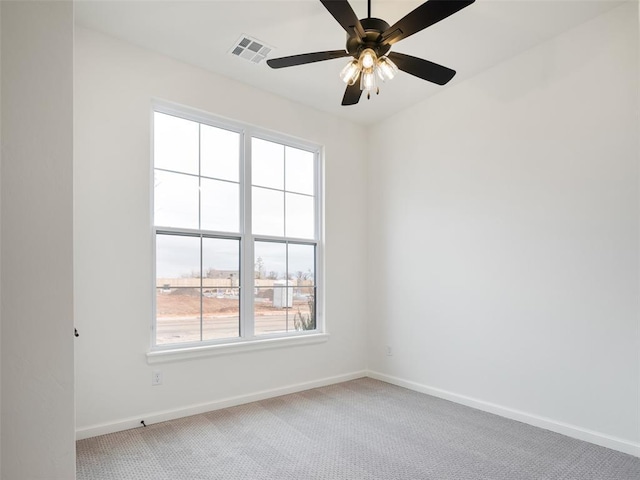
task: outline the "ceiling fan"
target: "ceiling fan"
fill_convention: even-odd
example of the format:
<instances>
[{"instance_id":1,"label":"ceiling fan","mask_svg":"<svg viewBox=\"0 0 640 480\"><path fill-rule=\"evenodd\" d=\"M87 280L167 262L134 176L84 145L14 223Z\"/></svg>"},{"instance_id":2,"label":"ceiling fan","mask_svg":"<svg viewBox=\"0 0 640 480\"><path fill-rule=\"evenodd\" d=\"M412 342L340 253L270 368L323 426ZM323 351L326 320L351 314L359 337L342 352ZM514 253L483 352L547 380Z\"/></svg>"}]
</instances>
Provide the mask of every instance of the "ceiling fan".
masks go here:
<instances>
[{"instance_id":1,"label":"ceiling fan","mask_svg":"<svg viewBox=\"0 0 640 480\"><path fill-rule=\"evenodd\" d=\"M266 62L272 68L283 68L351 56L353 60L345 66L340 75L347 86L341 105L353 105L358 103L363 91L367 90L367 98L370 98L371 92L379 93L376 76L382 81L391 80L399 70L442 86L452 79L456 72L446 67L412 56L390 51L392 45L442 20L473 3L476 0L428 0L391 26L383 20L371 17L371 0L368 0L368 17L359 20L347 0L319 0L347 33L346 50L338 50L309 53L271 59Z\"/></svg>"}]
</instances>

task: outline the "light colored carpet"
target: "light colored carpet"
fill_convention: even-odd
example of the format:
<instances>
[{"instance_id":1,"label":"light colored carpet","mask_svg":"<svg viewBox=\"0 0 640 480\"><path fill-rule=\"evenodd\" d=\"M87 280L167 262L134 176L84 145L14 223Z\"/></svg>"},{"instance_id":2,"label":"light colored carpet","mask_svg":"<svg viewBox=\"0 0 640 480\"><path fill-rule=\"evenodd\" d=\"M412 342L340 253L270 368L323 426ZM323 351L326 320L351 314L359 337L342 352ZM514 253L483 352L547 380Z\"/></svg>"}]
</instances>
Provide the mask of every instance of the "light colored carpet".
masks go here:
<instances>
[{"instance_id":1,"label":"light colored carpet","mask_svg":"<svg viewBox=\"0 0 640 480\"><path fill-rule=\"evenodd\" d=\"M640 459L541 429L371 379L361 379L340 384L103 436L77 442L77 480L237 480L362 480L640 480Z\"/></svg>"}]
</instances>

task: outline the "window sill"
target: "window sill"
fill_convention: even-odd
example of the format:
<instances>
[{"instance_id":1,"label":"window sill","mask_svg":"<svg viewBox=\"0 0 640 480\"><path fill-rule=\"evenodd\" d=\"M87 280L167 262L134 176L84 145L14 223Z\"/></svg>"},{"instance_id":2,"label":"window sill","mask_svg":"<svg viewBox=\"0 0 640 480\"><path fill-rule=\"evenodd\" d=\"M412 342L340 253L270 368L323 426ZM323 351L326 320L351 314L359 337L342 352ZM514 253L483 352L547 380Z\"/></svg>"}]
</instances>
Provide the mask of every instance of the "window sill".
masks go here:
<instances>
[{"instance_id":1,"label":"window sill","mask_svg":"<svg viewBox=\"0 0 640 480\"><path fill-rule=\"evenodd\" d=\"M304 345L323 343L327 341L329 337L329 333L315 333L317 334L302 335L287 337L271 338L215 345L200 346L151 351L146 354L148 364L154 364L193 359L234 353L247 352Z\"/></svg>"}]
</instances>

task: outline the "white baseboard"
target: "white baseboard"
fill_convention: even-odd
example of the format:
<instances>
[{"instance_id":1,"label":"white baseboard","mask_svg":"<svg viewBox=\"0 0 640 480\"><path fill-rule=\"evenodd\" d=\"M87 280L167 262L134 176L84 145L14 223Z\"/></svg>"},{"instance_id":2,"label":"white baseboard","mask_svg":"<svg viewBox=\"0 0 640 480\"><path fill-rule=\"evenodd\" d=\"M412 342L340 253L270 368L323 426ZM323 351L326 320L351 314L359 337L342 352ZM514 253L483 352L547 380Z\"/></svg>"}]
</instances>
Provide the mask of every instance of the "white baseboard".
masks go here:
<instances>
[{"instance_id":1,"label":"white baseboard","mask_svg":"<svg viewBox=\"0 0 640 480\"><path fill-rule=\"evenodd\" d=\"M411 381L373 371L367 371L367 376L382 381L464 405L551 431L635 456L640 457L640 444L629 441L598 432L586 429L547 418L524 412L459 394L424 385Z\"/></svg>"},{"instance_id":2,"label":"white baseboard","mask_svg":"<svg viewBox=\"0 0 640 480\"><path fill-rule=\"evenodd\" d=\"M231 407L306 390L339 383L368 376L364 370L350 373L281 387L223 399L211 402L198 404L176 409L156 412L150 412L112 422L80 428L76 430L76 439L79 440L134 428L141 427L141 419L148 425L225 408Z\"/></svg>"}]
</instances>

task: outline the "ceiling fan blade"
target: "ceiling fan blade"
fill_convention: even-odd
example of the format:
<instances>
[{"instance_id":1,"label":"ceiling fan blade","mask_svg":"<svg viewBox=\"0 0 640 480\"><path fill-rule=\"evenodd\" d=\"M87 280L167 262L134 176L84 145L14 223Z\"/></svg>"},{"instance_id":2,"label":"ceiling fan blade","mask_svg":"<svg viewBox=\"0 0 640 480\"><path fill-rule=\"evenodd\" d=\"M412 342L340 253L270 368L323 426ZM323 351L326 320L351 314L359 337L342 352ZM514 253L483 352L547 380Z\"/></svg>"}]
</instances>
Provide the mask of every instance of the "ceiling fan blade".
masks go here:
<instances>
[{"instance_id":1,"label":"ceiling fan blade","mask_svg":"<svg viewBox=\"0 0 640 480\"><path fill-rule=\"evenodd\" d=\"M439 85L443 85L450 81L456 73L456 71L429 61L408 55L395 52L390 52L387 56L396 64L399 69L405 72L417 77Z\"/></svg>"},{"instance_id":2,"label":"ceiling fan blade","mask_svg":"<svg viewBox=\"0 0 640 480\"><path fill-rule=\"evenodd\" d=\"M362 91L360 88L360 82L356 81L353 85L348 85L345 92L342 102L342 106L354 105L358 103L362 93Z\"/></svg>"},{"instance_id":3,"label":"ceiling fan blade","mask_svg":"<svg viewBox=\"0 0 640 480\"><path fill-rule=\"evenodd\" d=\"M364 30L358 18L347 0L320 0L324 6L345 30L349 36L353 36L355 31L355 34L361 39L365 37Z\"/></svg>"},{"instance_id":4,"label":"ceiling fan blade","mask_svg":"<svg viewBox=\"0 0 640 480\"><path fill-rule=\"evenodd\" d=\"M283 57L271 59L267 60L267 63L270 67L275 69L300 65L339 58L350 56L351 55L344 50L337 50L333 51L316 52Z\"/></svg>"},{"instance_id":5,"label":"ceiling fan blade","mask_svg":"<svg viewBox=\"0 0 640 480\"><path fill-rule=\"evenodd\" d=\"M386 30L382 35L382 42L391 45L420 31L442 20L464 8L475 2L475 0L428 0L408 14Z\"/></svg>"}]
</instances>

